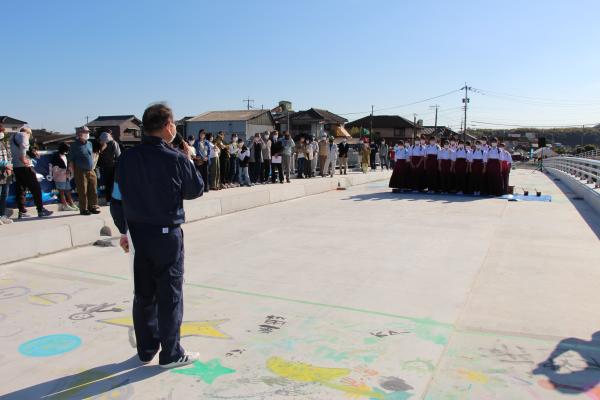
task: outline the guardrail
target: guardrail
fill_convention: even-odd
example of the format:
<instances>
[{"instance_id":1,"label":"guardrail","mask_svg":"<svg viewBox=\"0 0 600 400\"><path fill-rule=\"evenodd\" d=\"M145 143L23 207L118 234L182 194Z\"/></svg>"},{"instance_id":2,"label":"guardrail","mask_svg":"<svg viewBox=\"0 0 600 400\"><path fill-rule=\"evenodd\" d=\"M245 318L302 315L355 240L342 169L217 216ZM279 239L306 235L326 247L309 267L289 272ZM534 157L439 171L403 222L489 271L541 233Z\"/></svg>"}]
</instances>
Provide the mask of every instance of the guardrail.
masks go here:
<instances>
[{"instance_id":1,"label":"guardrail","mask_svg":"<svg viewBox=\"0 0 600 400\"><path fill-rule=\"evenodd\" d=\"M581 158L585 158L600 159L600 150L591 150L593 151L582 152L584 153L577 154L577 157Z\"/></svg>"},{"instance_id":2,"label":"guardrail","mask_svg":"<svg viewBox=\"0 0 600 400\"><path fill-rule=\"evenodd\" d=\"M600 160L589 158L577 157L564 156L560 157L552 157L543 160L543 168L552 168L568 174L580 180L583 180L582 184L593 185L594 190L600 188Z\"/></svg>"}]
</instances>

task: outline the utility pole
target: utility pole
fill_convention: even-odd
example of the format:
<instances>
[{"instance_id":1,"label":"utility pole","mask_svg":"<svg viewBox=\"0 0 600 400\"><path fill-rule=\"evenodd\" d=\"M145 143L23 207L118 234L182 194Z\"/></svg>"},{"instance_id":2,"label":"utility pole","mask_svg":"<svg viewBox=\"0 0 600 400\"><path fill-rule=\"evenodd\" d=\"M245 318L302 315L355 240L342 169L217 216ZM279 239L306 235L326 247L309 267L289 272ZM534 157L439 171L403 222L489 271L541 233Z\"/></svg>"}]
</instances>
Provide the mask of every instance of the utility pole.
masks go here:
<instances>
[{"instance_id":1,"label":"utility pole","mask_svg":"<svg viewBox=\"0 0 600 400\"><path fill-rule=\"evenodd\" d=\"M370 142L374 141L373 140L373 136L372 132L373 128L373 119L374 107L372 104L371 108L370 121L370 129L369 134Z\"/></svg>"},{"instance_id":2,"label":"utility pole","mask_svg":"<svg viewBox=\"0 0 600 400\"><path fill-rule=\"evenodd\" d=\"M585 125L582 125L581 141L581 147L583 147L584 143L584 131Z\"/></svg>"},{"instance_id":3,"label":"utility pole","mask_svg":"<svg viewBox=\"0 0 600 400\"><path fill-rule=\"evenodd\" d=\"M254 100L250 99L249 100L249 95L248 98L242 101L247 103L247 110L249 110L251 108L250 103L252 102L253 104Z\"/></svg>"},{"instance_id":4,"label":"utility pole","mask_svg":"<svg viewBox=\"0 0 600 400\"><path fill-rule=\"evenodd\" d=\"M89 116L84 117L86 118L86 126L89 122Z\"/></svg>"},{"instance_id":5,"label":"utility pole","mask_svg":"<svg viewBox=\"0 0 600 400\"><path fill-rule=\"evenodd\" d=\"M465 81L465 85L462 89L466 90L465 91L465 95L462 101L464 104L464 118L463 137L463 141L466 141L467 123L467 112L468 104L470 100L468 97L468 90L472 90L470 89L472 88L467 86L466 82Z\"/></svg>"},{"instance_id":6,"label":"utility pole","mask_svg":"<svg viewBox=\"0 0 600 400\"><path fill-rule=\"evenodd\" d=\"M435 123L434 134L438 133L437 132L438 118L438 110L440 106L436 104L437 105L430 106L430 109L435 109Z\"/></svg>"}]
</instances>

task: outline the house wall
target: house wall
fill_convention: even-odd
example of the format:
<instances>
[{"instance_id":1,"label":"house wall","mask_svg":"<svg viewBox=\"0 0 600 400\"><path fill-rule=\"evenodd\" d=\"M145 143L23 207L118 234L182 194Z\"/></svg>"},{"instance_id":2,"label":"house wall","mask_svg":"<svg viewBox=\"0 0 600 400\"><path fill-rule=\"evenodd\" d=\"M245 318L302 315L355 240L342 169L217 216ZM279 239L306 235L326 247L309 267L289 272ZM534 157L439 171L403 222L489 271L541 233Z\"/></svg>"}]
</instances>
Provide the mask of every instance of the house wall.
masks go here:
<instances>
[{"instance_id":1,"label":"house wall","mask_svg":"<svg viewBox=\"0 0 600 400\"><path fill-rule=\"evenodd\" d=\"M242 137L243 139L247 139L251 137L256 133L262 133L266 131L271 131L275 130L275 129L274 125L256 125L248 123L247 127L246 138Z\"/></svg>"},{"instance_id":2,"label":"house wall","mask_svg":"<svg viewBox=\"0 0 600 400\"><path fill-rule=\"evenodd\" d=\"M226 134L226 139L228 140L232 133L236 133L242 137L246 134L246 121L186 121L186 133L188 136L192 135L196 138L198 138L198 133L200 129L204 129L208 133L216 134L220 131L224 131Z\"/></svg>"}]
</instances>

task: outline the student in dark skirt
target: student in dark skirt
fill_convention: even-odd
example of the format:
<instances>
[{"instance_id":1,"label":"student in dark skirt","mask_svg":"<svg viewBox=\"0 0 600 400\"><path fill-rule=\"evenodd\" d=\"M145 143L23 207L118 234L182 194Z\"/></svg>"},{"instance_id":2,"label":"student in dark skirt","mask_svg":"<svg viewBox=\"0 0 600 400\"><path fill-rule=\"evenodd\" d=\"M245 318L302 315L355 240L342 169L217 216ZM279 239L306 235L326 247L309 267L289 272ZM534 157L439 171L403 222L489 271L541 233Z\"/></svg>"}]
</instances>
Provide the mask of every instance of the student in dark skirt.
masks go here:
<instances>
[{"instance_id":1,"label":"student in dark skirt","mask_svg":"<svg viewBox=\"0 0 600 400\"><path fill-rule=\"evenodd\" d=\"M420 138L422 139L416 138L413 145L409 150L410 162L410 178L413 191L424 191L426 186L425 169L424 171L426 149L425 142L425 137Z\"/></svg>"},{"instance_id":2,"label":"student in dark skirt","mask_svg":"<svg viewBox=\"0 0 600 400\"><path fill-rule=\"evenodd\" d=\"M470 191L476 196L482 195L481 194L483 183L483 178L485 171L484 159L486 152L482 148L481 143L478 139L475 143L475 149L472 153L471 157L470 170L469 180L470 186Z\"/></svg>"},{"instance_id":3,"label":"student in dark skirt","mask_svg":"<svg viewBox=\"0 0 600 400\"><path fill-rule=\"evenodd\" d=\"M426 149L425 171L426 175L426 185L429 193L435 193L438 189L439 166L438 163L438 153L440 149L438 145L434 136L429 137L429 144Z\"/></svg>"},{"instance_id":4,"label":"student in dark skirt","mask_svg":"<svg viewBox=\"0 0 600 400\"><path fill-rule=\"evenodd\" d=\"M500 196L504 194L504 182L502 174L502 164L503 152L498 146L498 139L495 137L491 139L491 146L489 150L486 154L484 162L486 163L485 169L486 173L485 174L487 185L489 195L496 196Z\"/></svg>"},{"instance_id":5,"label":"student in dark skirt","mask_svg":"<svg viewBox=\"0 0 600 400\"><path fill-rule=\"evenodd\" d=\"M451 173L452 159L451 161L452 154L449 143L446 139L442 143L442 148L438 152L437 158L438 160L439 182L439 190L444 194L450 193L451 185Z\"/></svg>"},{"instance_id":6,"label":"student in dark skirt","mask_svg":"<svg viewBox=\"0 0 600 400\"><path fill-rule=\"evenodd\" d=\"M454 189L456 190L456 194L461 195L468 192L467 185L467 181L468 157L470 152L465 147L464 141L460 140L457 146L456 151L452 152L452 165L451 169L454 177L453 181L454 183ZM470 148L470 142L469 145Z\"/></svg>"},{"instance_id":7,"label":"student in dark skirt","mask_svg":"<svg viewBox=\"0 0 600 400\"><path fill-rule=\"evenodd\" d=\"M394 157L394 166L393 173L390 179L389 187L395 189L402 191L410 189L409 181L410 165L410 152L405 146L404 142L400 141L395 148Z\"/></svg>"}]
</instances>

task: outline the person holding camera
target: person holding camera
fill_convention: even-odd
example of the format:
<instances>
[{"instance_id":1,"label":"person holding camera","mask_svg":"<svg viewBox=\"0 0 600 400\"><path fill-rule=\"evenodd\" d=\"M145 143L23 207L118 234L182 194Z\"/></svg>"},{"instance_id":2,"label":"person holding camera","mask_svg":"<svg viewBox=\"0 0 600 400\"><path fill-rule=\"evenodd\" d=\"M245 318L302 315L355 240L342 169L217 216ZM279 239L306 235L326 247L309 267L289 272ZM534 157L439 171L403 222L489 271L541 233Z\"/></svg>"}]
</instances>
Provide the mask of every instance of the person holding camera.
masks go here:
<instances>
[{"instance_id":1,"label":"person holding camera","mask_svg":"<svg viewBox=\"0 0 600 400\"><path fill-rule=\"evenodd\" d=\"M9 191L9 187L12 182L14 177L13 174L12 155L9 147L5 141L5 128L0 124L0 225L11 224L13 221L6 216L6 204Z\"/></svg>"}]
</instances>

